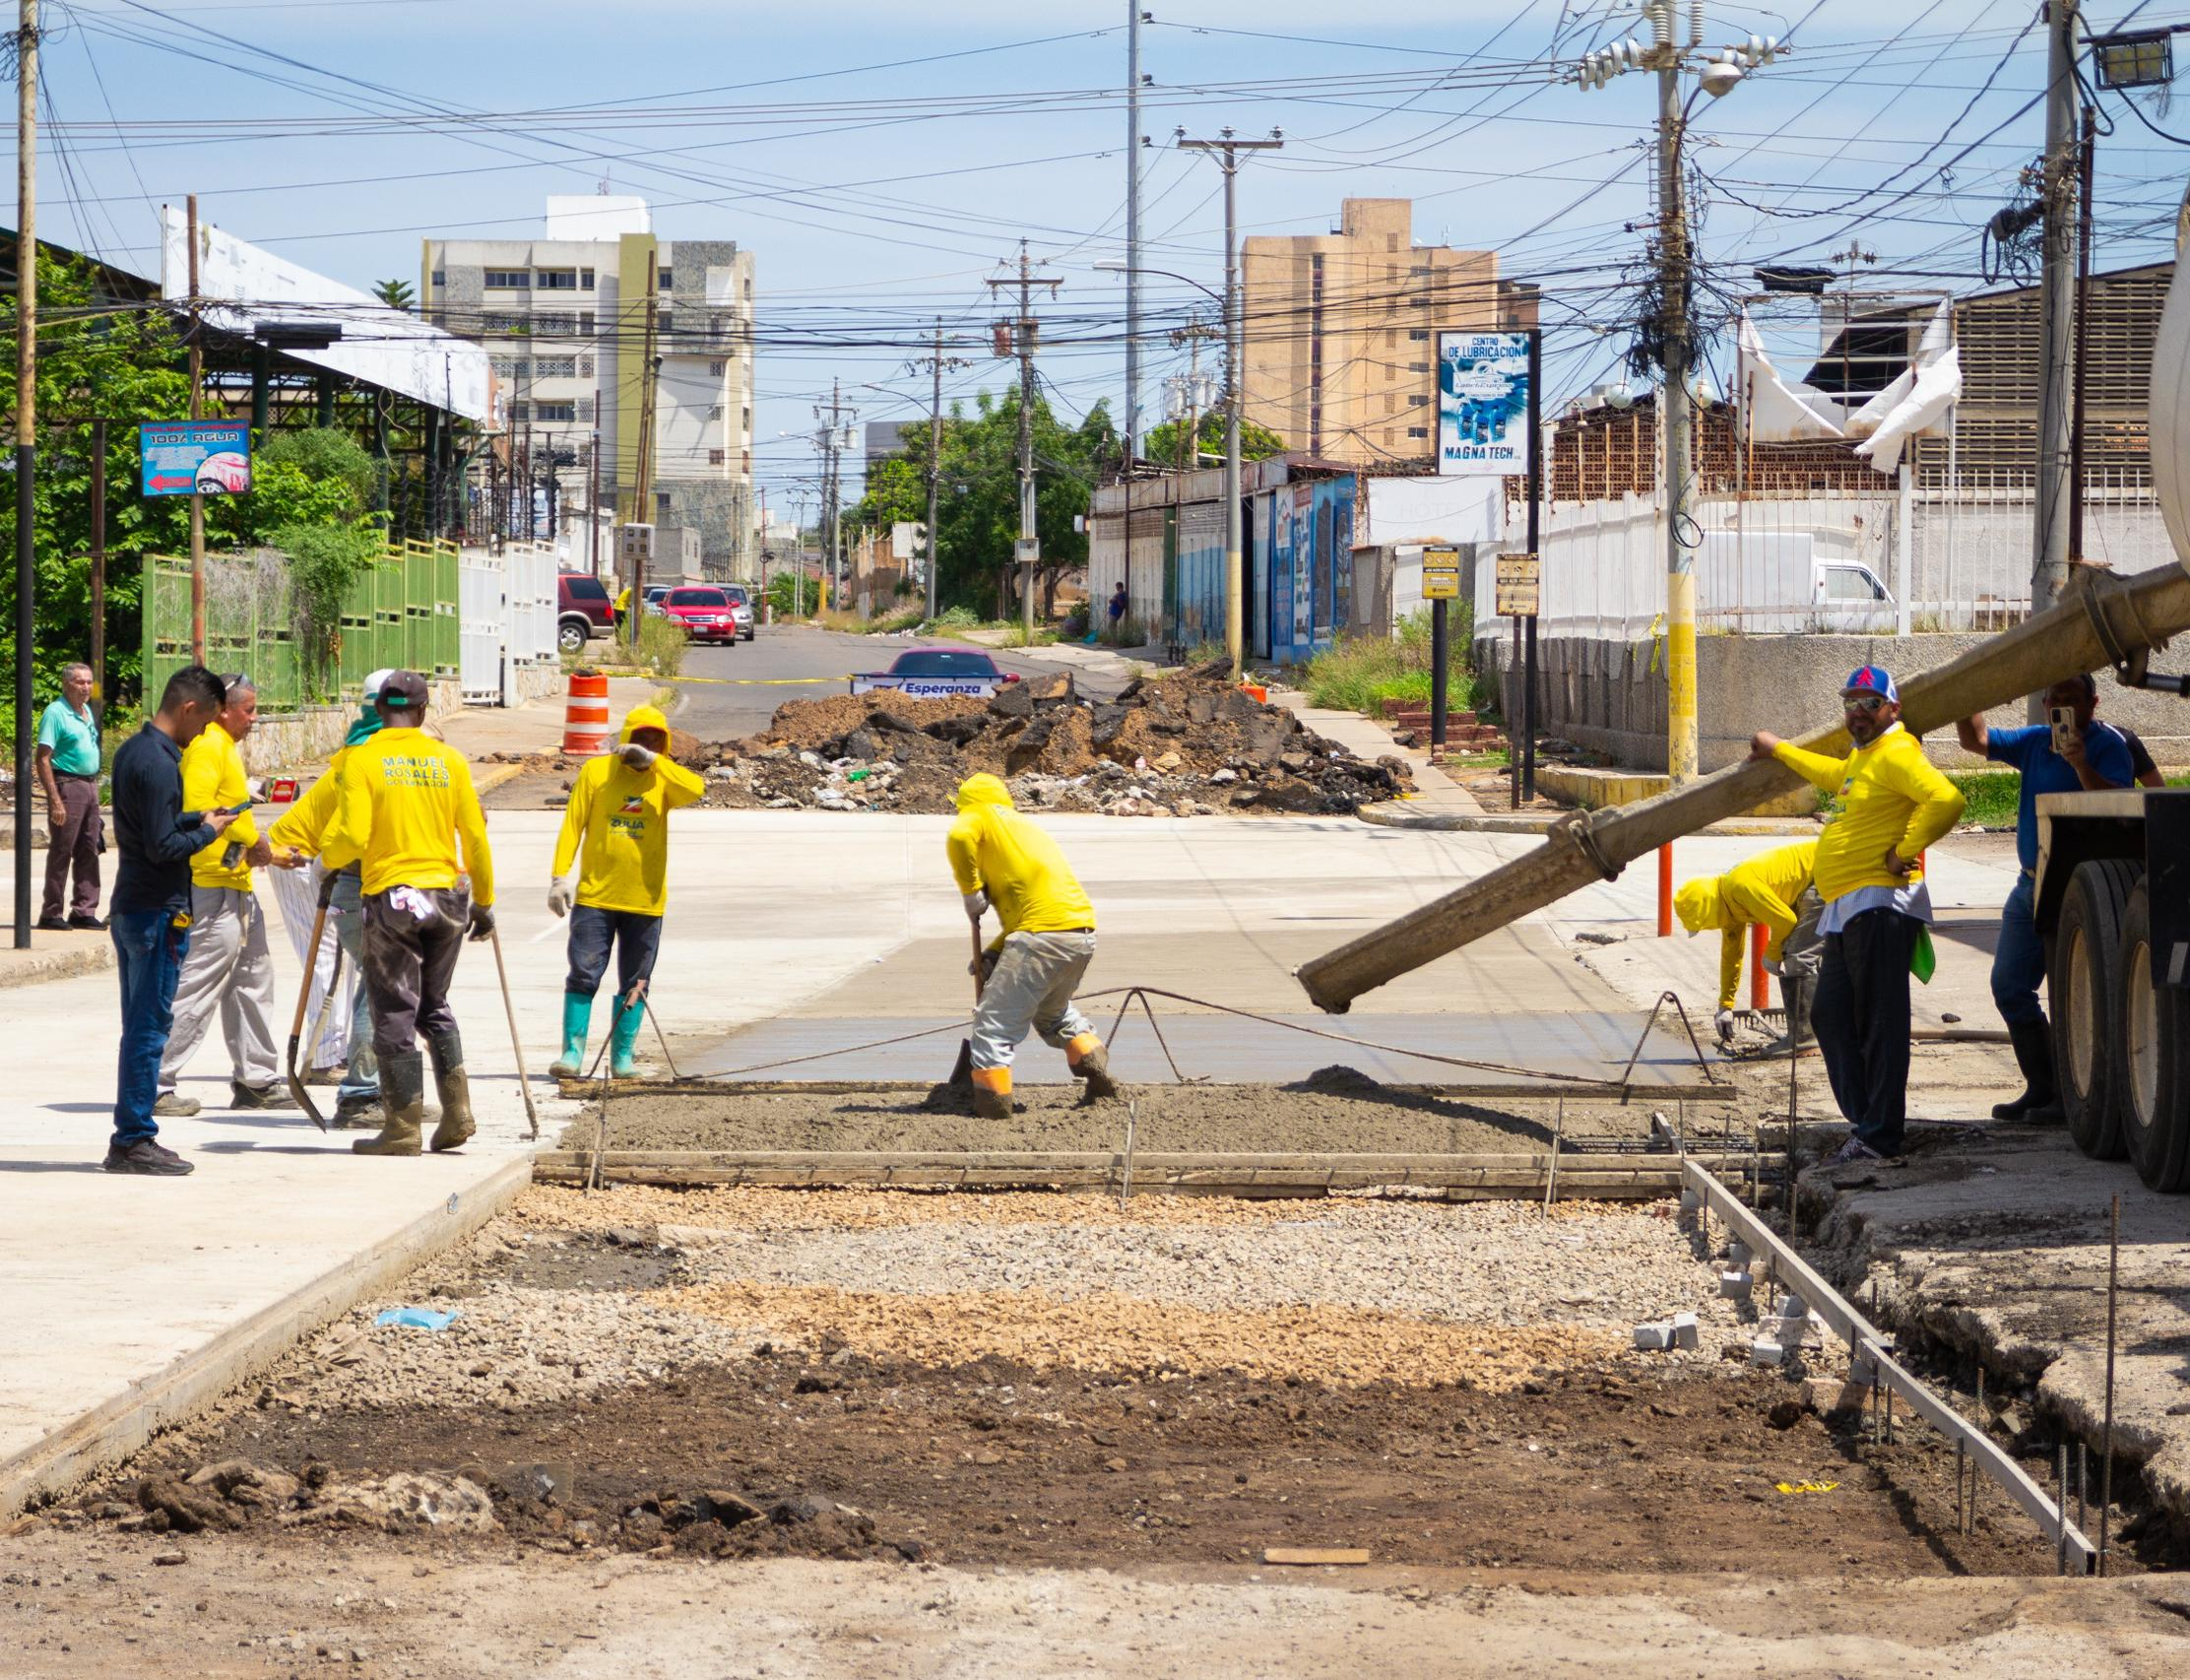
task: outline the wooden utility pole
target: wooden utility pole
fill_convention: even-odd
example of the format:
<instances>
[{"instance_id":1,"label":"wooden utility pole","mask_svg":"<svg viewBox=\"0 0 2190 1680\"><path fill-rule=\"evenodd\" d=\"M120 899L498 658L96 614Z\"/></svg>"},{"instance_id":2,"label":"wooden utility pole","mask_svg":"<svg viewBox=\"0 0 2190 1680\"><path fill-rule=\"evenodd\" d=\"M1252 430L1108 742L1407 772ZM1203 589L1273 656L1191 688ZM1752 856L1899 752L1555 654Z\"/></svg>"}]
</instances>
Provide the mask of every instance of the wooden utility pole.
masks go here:
<instances>
[{"instance_id":1,"label":"wooden utility pole","mask_svg":"<svg viewBox=\"0 0 2190 1680\"><path fill-rule=\"evenodd\" d=\"M1037 279L1033 274L1025 239L1021 239L1016 278L990 279L986 284L994 291L1016 286L1019 295L1018 315L1010 325L1010 344L1020 362L1020 395L1018 424L1018 460L1020 484L1020 522L1015 553L1020 572L1023 644L1032 646L1034 584L1040 557L1032 436L1032 417L1035 389L1033 358L1038 339L1038 323L1031 310L1031 290L1036 286L1049 287L1053 297L1063 282L1057 279Z\"/></svg>"},{"instance_id":2,"label":"wooden utility pole","mask_svg":"<svg viewBox=\"0 0 2190 1680\"><path fill-rule=\"evenodd\" d=\"M35 140L38 26L36 0L20 0L17 63L19 86L18 152L18 377L15 455L16 492L15 717L14 946L28 949L32 941L32 818L34 605L34 482L36 364Z\"/></svg>"}]
</instances>

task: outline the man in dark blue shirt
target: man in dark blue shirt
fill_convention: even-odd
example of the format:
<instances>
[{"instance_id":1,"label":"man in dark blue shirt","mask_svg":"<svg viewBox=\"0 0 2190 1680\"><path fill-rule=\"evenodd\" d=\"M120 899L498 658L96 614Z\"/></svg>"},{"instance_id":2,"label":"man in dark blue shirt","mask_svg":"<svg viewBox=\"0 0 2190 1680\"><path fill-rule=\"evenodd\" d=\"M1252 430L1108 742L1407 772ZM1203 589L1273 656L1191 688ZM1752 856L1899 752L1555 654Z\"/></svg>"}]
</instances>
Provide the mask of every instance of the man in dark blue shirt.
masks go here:
<instances>
[{"instance_id":1,"label":"man in dark blue shirt","mask_svg":"<svg viewBox=\"0 0 2190 1680\"><path fill-rule=\"evenodd\" d=\"M120 864L109 912L123 1002L113 1138L103 1165L107 1172L164 1176L187 1175L193 1166L158 1143L152 1109L158 1093L160 1065L171 1025L176 981L188 947L191 898L190 858L228 827L233 811L187 812L182 809L181 748L200 734L225 703L225 686L215 673L194 664L175 673L166 683L157 715L117 750L111 772L111 810Z\"/></svg>"},{"instance_id":2,"label":"man in dark blue shirt","mask_svg":"<svg viewBox=\"0 0 2190 1680\"><path fill-rule=\"evenodd\" d=\"M1962 720L1956 727L1964 749L2018 768L2021 774L2017 836L2020 875L2005 904L1991 977L1992 991L2027 1084L2022 1097L1993 1107L1993 1118L2057 1124L2061 1119L2049 1027L2036 992L2045 975L2045 951L2034 922L2033 901L2038 851L2037 797L2046 794L2127 787L2135 777L2129 743L2118 730L2093 720L2098 695L2094 679L2088 675L2055 683L2044 696L2048 717L2058 708L2073 713L2073 727L2057 752L2050 723L2008 729L1989 729L1980 715Z\"/></svg>"}]
</instances>

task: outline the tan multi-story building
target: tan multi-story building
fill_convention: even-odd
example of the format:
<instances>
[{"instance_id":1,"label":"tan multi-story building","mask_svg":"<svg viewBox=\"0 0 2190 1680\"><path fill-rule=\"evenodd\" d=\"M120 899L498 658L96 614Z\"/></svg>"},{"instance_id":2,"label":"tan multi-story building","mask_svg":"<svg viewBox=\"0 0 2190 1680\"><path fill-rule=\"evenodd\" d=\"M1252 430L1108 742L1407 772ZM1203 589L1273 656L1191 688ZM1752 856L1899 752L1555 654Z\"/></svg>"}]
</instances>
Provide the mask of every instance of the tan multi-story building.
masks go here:
<instances>
[{"instance_id":1,"label":"tan multi-story building","mask_svg":"<svg viewBox=\"0 0 2190 1680\"><path fill-rule=\"evenodd\" d=\"M1413 244L1410 199L1345 199L1338 230L1328 235L1249 237L1243 251L1245 366L1244 419L1281 435L1289 451L1359 466L1432 466L1436 449L1436 334L1441 330L1517 329L1536 325L1535 289L1499 280L1496 253Z\"/></svg>"}]
</instances>

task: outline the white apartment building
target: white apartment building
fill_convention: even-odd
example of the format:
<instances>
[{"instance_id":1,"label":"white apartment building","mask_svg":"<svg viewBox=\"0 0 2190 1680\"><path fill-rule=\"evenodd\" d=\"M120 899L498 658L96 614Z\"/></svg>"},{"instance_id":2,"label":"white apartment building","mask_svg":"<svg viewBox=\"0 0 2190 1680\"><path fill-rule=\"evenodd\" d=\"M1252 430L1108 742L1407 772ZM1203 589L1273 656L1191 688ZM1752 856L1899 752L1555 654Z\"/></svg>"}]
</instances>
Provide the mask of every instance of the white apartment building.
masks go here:
<instances>
[{"instance_id":1,"label":"white apartment building","mask_svg":"<svg viewBox=\"0 0 2190 1680\"><path fill-rule=\"evenodd\" d=\"M705 576L742 581L756 578L758 549L752 476L754 262L735 241L660 240L641 197L549 196L544 239L424 240L419 306L424 318L487 348L507 431L564 459L557 476L573 504L585 504L598 467L600 498L624 520L697 532ZM643 422L649 344L657 359L651 439ZM642 447L649 461L650 506L638 507Z\"/></svg>"}]
</instances>

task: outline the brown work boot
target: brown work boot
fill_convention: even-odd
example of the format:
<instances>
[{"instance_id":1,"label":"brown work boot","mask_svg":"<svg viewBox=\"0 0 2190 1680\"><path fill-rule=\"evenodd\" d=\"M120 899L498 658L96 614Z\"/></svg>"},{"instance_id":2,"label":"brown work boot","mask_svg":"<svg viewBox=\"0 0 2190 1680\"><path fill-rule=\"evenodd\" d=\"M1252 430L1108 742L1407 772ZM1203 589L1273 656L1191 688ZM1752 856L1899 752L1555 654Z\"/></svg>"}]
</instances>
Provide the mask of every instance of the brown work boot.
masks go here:
<instances>
[{"instance_id":1,"label":"brown work boot","mask_svg":"<svg viewBox=\"0 0 2190 1680\"><path fill-rule=\"evenodd\" d=\"M463 1066L461 1040L454 1028L430 1038L427 1046L432 1059L436 1091L441 1103L441 1116L429 1141L434 1153L455 1150L475 1134L476 1127L469 1101L468 1076Z\"/></svg>"},{"instance_id":2,"label":"brown work boot","mask_svg":"<svg viewBox=\"0 0 2190 1680\"><path fill-rule=\"evenodd\" d=\"M1088 1096L1098 1099L1113 1098L1120 1094L1119 1088L1108 1072L1106 1050L1098 1038L1090 1033L1076 1036L1067 1047L1068 1067L1072 1076L1086 1081Z\"/></svg>"},{"instance_id":3,"label":"brown work boot","mask_svg":"<svg viewBox=\"0 0 2190 1680\"><path fill-rule=\"evenodd\" d=\"M380 1064L382 1096L387 1112L385 1124L376 1137L355 1139L352 1146L354 1154L416 1157L421 1153L420 1135L424 1113L422 1094L423 1059L417 1051L382 1057Z\"/></svg>"},{"instance_id":4,"label":"brown work boot","mask_svg":"<svg viewBox=\"0 0 2190 1680\"><path fill-rule=\"evenodd\" d=\"M336 1129L360 1130L378 1130L385 1122L386 1113L380 1098L376 1095L346 1098L338 1102L332 1122Z\"/></svg>"}]
</instances>

